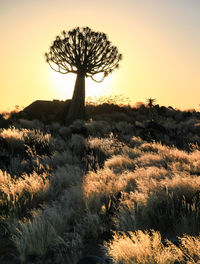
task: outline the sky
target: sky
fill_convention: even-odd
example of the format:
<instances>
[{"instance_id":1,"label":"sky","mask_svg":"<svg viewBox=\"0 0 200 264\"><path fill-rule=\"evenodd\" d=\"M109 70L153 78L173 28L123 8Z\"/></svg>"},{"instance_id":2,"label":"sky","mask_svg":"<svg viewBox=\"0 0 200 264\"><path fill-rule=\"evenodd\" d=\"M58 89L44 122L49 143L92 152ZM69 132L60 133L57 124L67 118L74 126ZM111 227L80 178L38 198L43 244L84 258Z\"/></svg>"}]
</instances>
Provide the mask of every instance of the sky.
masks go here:
<instances>
[{"instance_id":1,"label":"sky","mask_svg":"<svg viewBox=\"0 0 200 264\"><path fill-rule=\"evenodd\" d=\"M154 98L159 105L170 106L184 110L193 108L199 110L200 106L200 6L200 0L95 0L0 0L0 32L1 36L0 47L0 110L12 109L17 105L24 107L36 100L50 100L57 99L62 100L71 99L76 76L72 74L65 75L54 72L45 61L44 54L58 35L64 30L68 31L78 26L82 27L89 26L92 30L106 33L112 44L118 48L119 52L123 54L123 59L120 63L120 67L105 79L102 83L98 84L87 78L86 83L86 95L91 97L98 96L121 95L129 98L132 105L138 102L145 102L149 98Z\"/></svg>"}]
</instances>

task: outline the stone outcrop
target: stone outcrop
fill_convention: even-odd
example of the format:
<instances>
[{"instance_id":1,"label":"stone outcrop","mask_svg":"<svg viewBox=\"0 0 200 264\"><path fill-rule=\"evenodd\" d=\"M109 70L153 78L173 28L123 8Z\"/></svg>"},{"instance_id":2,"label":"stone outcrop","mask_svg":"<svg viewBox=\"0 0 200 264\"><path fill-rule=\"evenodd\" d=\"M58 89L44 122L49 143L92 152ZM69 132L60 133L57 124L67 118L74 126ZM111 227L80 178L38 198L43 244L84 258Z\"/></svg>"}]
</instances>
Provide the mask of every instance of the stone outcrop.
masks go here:
<instances>
[{"instance_id":1,"label":"stone outcrop","mask_svg":"<svg viewBox=\"0 0 200 264\"><path fill-rule=\"evenodd\" d=\"M47 100L36 100L28 106L23 109L24 110L20 112L20 115L32 119L44 119L42 118L48 119L49 117L54 118L61 118L67 115L67 113L71 100L62 101L58 100L49 101Z\"/></svg>"}]
</instances>

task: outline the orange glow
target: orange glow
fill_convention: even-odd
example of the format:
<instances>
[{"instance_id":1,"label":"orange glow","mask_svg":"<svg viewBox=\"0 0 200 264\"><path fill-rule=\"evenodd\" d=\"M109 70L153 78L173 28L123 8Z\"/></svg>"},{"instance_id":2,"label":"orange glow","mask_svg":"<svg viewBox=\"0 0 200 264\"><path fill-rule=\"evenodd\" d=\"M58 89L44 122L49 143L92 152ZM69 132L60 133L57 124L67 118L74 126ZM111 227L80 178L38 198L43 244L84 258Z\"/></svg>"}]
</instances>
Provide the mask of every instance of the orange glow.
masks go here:
<instances>
[{"instance_id":1,"label":"orange glow","mask_svg":"<svg viewBox=\"0 0 200 264\"><path fill-rule=\"evenodd\" d=\"M51 86L52 93L55 94L56 98L63 100L71 98L73 93L75 83L76 79L76 75L74 74L61 74L51 70L50 72L49 70L49 79ZM86 97L102 96L106 94L110 94L112 92L110 88L112 87L112 76L108 76L102 83L96 83L90 78L86 78Z\"/></svg>"},{"instance_id":2,"label":"orange glow","mask_svg":"<svg viewBox=\"0 0 200 264\"><path fill-rule=\"evenodd\" d=\"M113 94L124 94L134 104L138 101L144 101L148 98L157 98L156 102L162 105L177 107L183 109L194 108L199 109L200 88L200 76L199 72L200 66L200 18L199 14L200 8L199 1L193 0L172 1L142 0L138 1L132 0L115 0L95 2L91 0L81 1L82 0L66 1L62 0L54 1L49 0L39 1L32 0L28 1L20 0L16 1L0 1L0 28L1 32L0 53L1 59L0 70L1 74L0 83L1 94L0 101L0 109L13 108L16 104L25 106L38 99L43 99L47 100L58 99L64 100L72 96L75 79L73 75L63 75L53 72L45 61L44 56L57 35L63 30L67 31L77 26L88 26L94 30L105 32L113 44L118 47L119 52L123 54L123 59L118 70L109 76L100 84L88 79L86 83L86 96L99 96Z\"/></svg>"}]
</instances>

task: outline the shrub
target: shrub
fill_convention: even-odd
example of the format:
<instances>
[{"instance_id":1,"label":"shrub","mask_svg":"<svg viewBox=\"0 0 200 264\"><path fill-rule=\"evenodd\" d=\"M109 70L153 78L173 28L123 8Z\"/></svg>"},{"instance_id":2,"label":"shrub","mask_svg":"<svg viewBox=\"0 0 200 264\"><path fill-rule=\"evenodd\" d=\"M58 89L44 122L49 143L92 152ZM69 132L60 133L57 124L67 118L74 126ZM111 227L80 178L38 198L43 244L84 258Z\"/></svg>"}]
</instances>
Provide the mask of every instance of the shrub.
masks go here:
<instances>
[{"instance_id":1,"label":"shrub","mask_svg":"<svg viewBox=\"0 0 200 264\"><path fill-rule=\"evenodd\" d=\"M181 241L180 248L182 250L185 261L188 264L192 264L199 263L200 259L200 236L195 237L187 235L182 236L184 237L179 237L180 243Z\"/></svg>"},{"instance_id":2,"label":"shrub","mask_svg":"<svg viewBox=\"0 0 200 264\"><path fill-rule=\"evenodd\" d=\"M86 123L86 127L88 131L88 133L90 136L103 137L109 136L109 135L111 132L111 127L109 123L105 121L94 121L90 120L92 121Z\"/></svg>"},{"instance_id":3,"label":"shrub","mask_svg":"<svg viewBox=\"0 0 200 264\"><path fill-rule=\"evenodd\" d=\"M113 238L110 242L104 244L105 247L109 254L112 258L116 264L122 264L120 263L129 264L137 263L140 264L156 264L154 263L161 264L166 264L175 263L175 261L180 261L183 259L181 250L169 242L168 241L166 246L162 243L160 233L155 231L147 232L148 231L143 232L139 230L135 232L129 232L126 234L122 232L116 233Z\"/></svg>"},{"instance_id":4,"label":"shrub","mask_svg":"<svg viewBox=\"0 0 200 264\"><path fill-rule=\"evenodd\" d=\"M1 181L0 190L0 197L1 215L8 217L12 217L11 216L19 218L25 216L28 210L36 206L44 200L47 195L49 186L48 175L44 173L39 175L35 172L29 175L25 174L20 178L12 178L10 174L0 171L0 183Z\"/></svg>"},{"instance_id":5,"label":"shrub","mask_svg":"<svg viewBox=\"0 0 200 264\"><path fill-rule=\"evenodd\" d=\"M57 236L56 232L52 225L44 219L42 218L37 218L30 221L29 219L26 223L21 223L19 227L16 231L15 235L13 235L12 239L16 246L20 255L20 259L22 263L26 263L28 255L35 255L41 257L45 256L49 246L53 244L56 244L58 241L63 240L58 236Z\"/></svg>"},{"instance_id":6,"label":"shrub","mask_svg":"<svg viewBox=\"0 0 200 264\"><path fill-rule=\"evenodd\" d=\"M130 170L134 170L135 166L135 165L132 159L131 160L128 156L122 155L115 155L105 161L105 166L103 167L112 169L116 172L117 172L128 169Z\"/></svg>"}]
</instances>

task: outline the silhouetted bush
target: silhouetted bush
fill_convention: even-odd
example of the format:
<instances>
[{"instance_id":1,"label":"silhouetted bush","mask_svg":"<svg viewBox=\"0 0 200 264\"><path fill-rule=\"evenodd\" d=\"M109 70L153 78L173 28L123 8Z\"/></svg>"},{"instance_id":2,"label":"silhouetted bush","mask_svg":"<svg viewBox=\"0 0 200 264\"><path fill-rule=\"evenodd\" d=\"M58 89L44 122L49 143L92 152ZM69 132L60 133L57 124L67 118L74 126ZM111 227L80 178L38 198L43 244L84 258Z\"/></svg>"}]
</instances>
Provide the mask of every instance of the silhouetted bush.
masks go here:
<instances>
[{"instance_id":1,"label":"silhouetted bush","mask_svg":"<svg viewBox=\"0 0 200 264\"><path fill-rule=\"evenodd\" d=\"M9 122L8 121L4 119L4 118L0 113L0 128L8 128L9 124Z\"/></svg>"}]
</instances>

